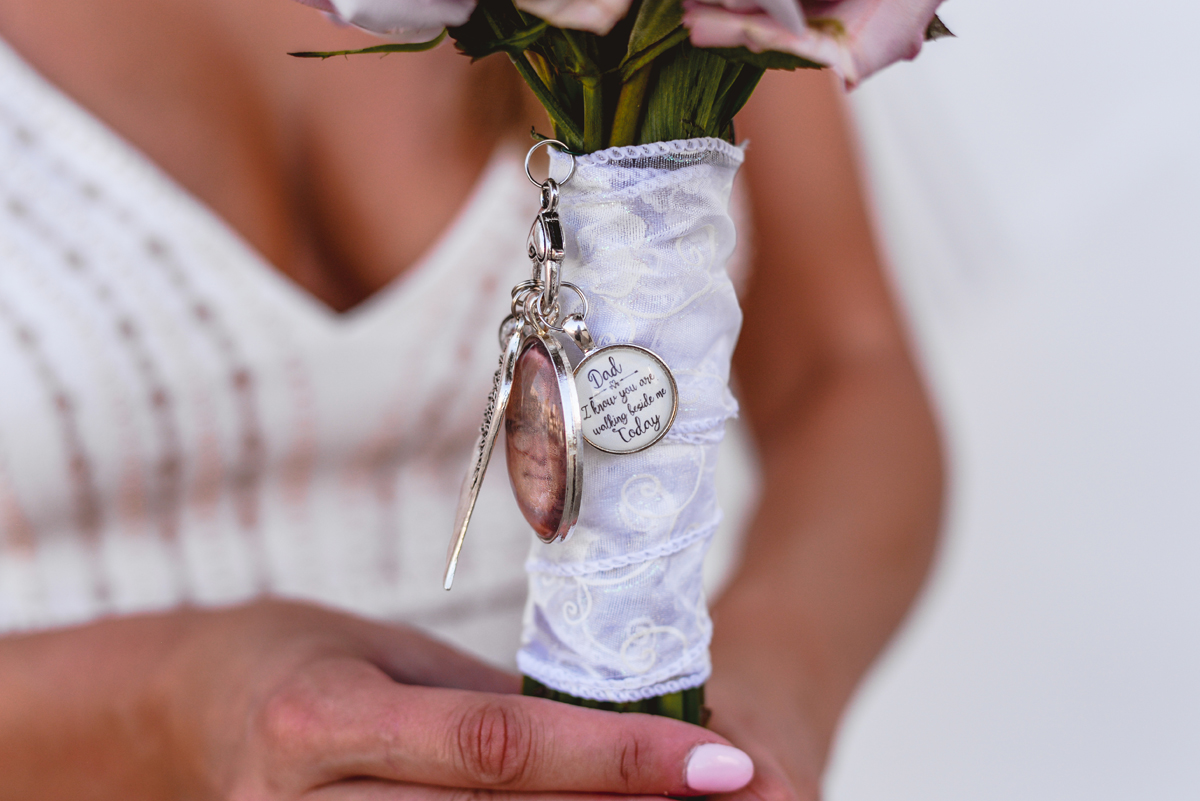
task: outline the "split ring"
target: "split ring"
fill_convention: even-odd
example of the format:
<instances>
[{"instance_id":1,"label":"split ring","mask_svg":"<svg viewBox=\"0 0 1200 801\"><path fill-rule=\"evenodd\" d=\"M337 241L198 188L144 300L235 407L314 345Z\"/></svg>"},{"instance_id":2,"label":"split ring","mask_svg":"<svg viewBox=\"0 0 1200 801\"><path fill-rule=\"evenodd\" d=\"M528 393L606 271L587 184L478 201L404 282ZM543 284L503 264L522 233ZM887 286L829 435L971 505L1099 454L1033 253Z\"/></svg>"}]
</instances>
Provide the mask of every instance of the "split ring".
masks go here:
<instances>
[{"instance_id":1,"label":"split ring","mask_svg":"<svg viewBox=\"0 0 1200 801\"><path fill-rule=\"evenodd\" d=\"M552 321L557 320L560 314L560 310L556 302L549 311L549 315L541 310L540 294L530 293L525 297L522 312L522 316L526 323L530 324L538 333L544 333L550 330L557 330Z\"/></svg>"},{"instance_id":2,"label":"split ring","mask_svg":"<svg viewBox=\"0 0 1200 801\"><path fill-rule=\"evenodd\" d=\"M511 314L515 317L522 318L525 301L529 294L535 294L540 293L541 284L534 280L526 280L515 286L512 291L511 300Z\"/></svg>"},{"instance_id":3,"label":"split ring","mask_svg":"<svg viewBox=\"0 0 1200 801\"><path fill-rule=\"evenodd\" d=\"M568 174L562 179L556 182L561 185L567 183L574 174L576 167L576 158L568 149L564 143L558 140L550 139L543 139L535 144L528 152L525 158L524 166L527 177L535 186L541 187L545 184L534 179L530 169L530 162L533 155L540 147L554 145L563 153L571 157L571 165Z\"/></svg>"}]
</instances>

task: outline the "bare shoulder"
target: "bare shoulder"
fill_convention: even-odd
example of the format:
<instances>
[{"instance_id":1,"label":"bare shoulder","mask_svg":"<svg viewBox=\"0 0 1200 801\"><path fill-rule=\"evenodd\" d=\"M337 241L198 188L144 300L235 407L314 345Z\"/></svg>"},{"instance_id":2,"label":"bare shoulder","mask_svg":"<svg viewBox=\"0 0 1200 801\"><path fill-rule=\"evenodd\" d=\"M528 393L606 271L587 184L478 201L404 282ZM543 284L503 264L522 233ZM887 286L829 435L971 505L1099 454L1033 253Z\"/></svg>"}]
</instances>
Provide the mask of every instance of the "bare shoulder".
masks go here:
<instances>
[{"instance_id":1,"label":"bare shoulder","mask_svg":"<svg viewBox=\"0 0 1200 801\"><path fill-rule=\"evenodd\" d=\"M10 0L0 5L0 33L19 55L56 86L246 234L256 246L269 250L273 210L266 207L275 177L268 168L275 145L270 138L269 114L252 67L234 32L222 0L201 3L152 0L107 0L103 3L72 0Z\"/></svg>"}]
</instances>

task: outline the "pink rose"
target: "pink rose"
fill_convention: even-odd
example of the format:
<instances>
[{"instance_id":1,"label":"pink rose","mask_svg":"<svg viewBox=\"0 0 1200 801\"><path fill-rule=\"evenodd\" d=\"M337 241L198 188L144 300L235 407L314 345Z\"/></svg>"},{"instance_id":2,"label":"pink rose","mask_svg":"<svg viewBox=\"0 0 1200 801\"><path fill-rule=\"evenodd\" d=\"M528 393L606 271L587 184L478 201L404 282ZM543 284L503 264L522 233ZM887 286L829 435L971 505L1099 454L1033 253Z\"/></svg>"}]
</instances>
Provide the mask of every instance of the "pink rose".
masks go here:
<instances>
[{"instance_id":1,"label":"pink rose","mask_svg":"<svg viewBox=\"0 0 1200 801\"><path fill-rule=\"evenodd\" d=\"M745 47L756 52L771 50L786 52L829 66L852 87L873 73L898 60L914 58L921 49L925 32L942 0L798 0L704 0L685 0L684 24L689 29L692 43L700 47Z\"/></svg>"},{"instance_id":2,"label":"pink rose","mask_svg":"<svg viewBox=\"0 0 1200 801\"><path fill-rule=\"evenodd\" d=\"M521 9L547 21L555 27L590 31L602 35L608 33L628 12L632 0L515 0L515 4Z\"/></svg>"},{"instance_id":3,"label":"pink rose","mask_svg":"<svg viewBox=\"0 0 1200 801\"><path fill-rule=\"evenodd\" d=\"M701 47L746 47L756 52L771 50L788 52L831 67L851 86L898 59L912 59L920 51L926 30L942 0L684 0L684 20L694 45ZM443 28L464 24L473 10L477 0L298 0L365 29L402 41L425 41L435 38ZM559 28L581 29L605 35L628 11L631 0L515 0L519 7Z\"/></svg>"},{"instance_id":4,"label":"pink rose","mask_svg":"<svg viewBox=\"0 0 1200 801\"><path fill-rule=\"evenodd\" d=\"M403 41L426 41L435 37L443 27L453 27L464 23L476 5L476 0L298 0L302 3L334 15L356 26ZM628 11L631 0L516 0L517 6L557 27L590 31L605 35Z\"/></svg>"},{"instance_id":5,"label":"pink rose","mask_svg":"<svg viewBox=\"0 0 1200 801\"><path fill-rule=\"evenodd\" d=\"M345 21L372 32L385 35L397 41L417 42L435 39L444 28L461 25L467 21L476 4L476 0L298 0L302 3L335 15Z\"/></svg>"}]
</instances>

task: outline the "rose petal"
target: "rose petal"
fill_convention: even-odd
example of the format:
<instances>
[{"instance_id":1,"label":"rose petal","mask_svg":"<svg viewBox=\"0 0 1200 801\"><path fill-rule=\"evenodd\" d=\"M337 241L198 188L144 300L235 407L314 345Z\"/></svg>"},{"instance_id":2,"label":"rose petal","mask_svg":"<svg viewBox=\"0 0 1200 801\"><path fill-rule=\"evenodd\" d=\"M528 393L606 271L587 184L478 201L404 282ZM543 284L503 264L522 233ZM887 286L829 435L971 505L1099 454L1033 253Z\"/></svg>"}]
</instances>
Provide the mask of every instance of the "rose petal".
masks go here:
<instances>
[{"instance_id":1,"label":"rose petal","mask_svg":"<svg viewBox=\"0 0 1200 801\"><path fill-rule=\"evenodd\" d=\"M853 63L839 45L829 37L816 34L807 28L798 36L766 14L740 14L696 3L688 3L685 7L684 24L689 30L692 43L699 47L745 47L754 52L773 51L786 52L831 67L840 74L853 69Z\"/></svg>"},{"instance_id":2,"label":"rose petal","mask_svg":"<svg viewBox=\"0 0 1200 801\"><path fill-rule=\"evenodd\" d=\"M476 4L476 0L297 0L304 4L336 15L347 22L374 33L385 35L394 40L409 42L427 41L436 37L443 28L461 25L468 19Z\"/></svg>"},{"instance_id":3,"label":"rose petal","mask_svg":"<svg viewBox=\"0 0 1200 801\"><path fill-rule=\"evenodd\" d=\"M685 0L684 23L689 29L693 43L700 47L744 46L754 51L773 50L787 52L830 66L852 87L871 74L900 59L912 59L920 51L926 29L942 0L800 0L799 5L793 0Z\"/></svg>"},{"instance_id":4,"label":"rose petal","mask_svg":"<svg viewBox=\"0 0 1200 801\"><path fill-rule=\"evenodd\" d=\"M795 0L758 0L758 4L762 11L772 18L795 36L803 36L806 31L806 24L804 15Z\"/></svg>"},{"instance_id":5,"label":"rose petal","mask_svg":"<svg viewBox=\"0 0 1200 801\"><path fill-rule=\"evenodd\" d=\"M555 27L590 31L602 35L607 34L628 12L631 0L516 0L516 4L519 8L547 21Z\"/></svg>"},{"instance_id":6,"label":"rose petal","mask_svg":"<svg viewBox=\"0 0 1200 801\"><path fill-rule=\"evenodd\" d=\"M335 7L327 0L296 0L300 3L328 13L336 13Z\"/></svg>"},{"instance_id":7,"label":"rose petal","mask_svg":"<svg viewBox=\"0 0 1200 801\"><path fill-rule=\"evenodd\" d=\"M924 40L924 33L942 0L842 0L833 4L813 4L815 13L818 5L825 9L823 13L839 20L845 29L845 46L852 55L855 67L856 79L846 78L851 85L898 60L915 58L920 51Z\"/></svg>"}]
</instances>

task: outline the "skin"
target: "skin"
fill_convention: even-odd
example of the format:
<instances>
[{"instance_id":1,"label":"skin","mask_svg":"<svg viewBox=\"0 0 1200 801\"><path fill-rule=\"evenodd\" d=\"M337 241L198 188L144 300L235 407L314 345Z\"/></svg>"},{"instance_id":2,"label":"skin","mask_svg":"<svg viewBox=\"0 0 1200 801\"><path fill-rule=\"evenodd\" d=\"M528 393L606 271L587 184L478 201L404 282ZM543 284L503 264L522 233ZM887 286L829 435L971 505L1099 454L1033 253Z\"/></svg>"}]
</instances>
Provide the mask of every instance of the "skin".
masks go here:
<instances>
[{"instance_id":1,"label":"skin","mask_svg":"<svg viewBox=\"0 0 1200 801\"><path fill-rule=\"evenodd\" d=\"M712 731L658 718L576 709L515 695L518 680L401 627L384 626L308 606L265 601L221 611L182 610L0 640L0 799L462 799L462 787L502 799L691 794L684 782L685 758L701 742L733 742L755 758L756 778L726 799L815 799L839 717L855 687L915 598L934 551L944 481L937 429L880 268L860 190L838 89L824 73L770 74L738 121L740 135L754 141L744 169L754 210L755 262L744 300L746 321L735 363L743 408L756 435L764 476L763 497L736 578L714 608ZM335 309L348 309L395 279L431 245L454 216L500 136L548 125L499 57L472 66L449 48L401 56L305 63L281 57L286 50L366 46L372 41L285 0L104 0L6 0L0 4L0 33L39 70L159 164L298 285Z\"/></svg>"}]
</instances>

